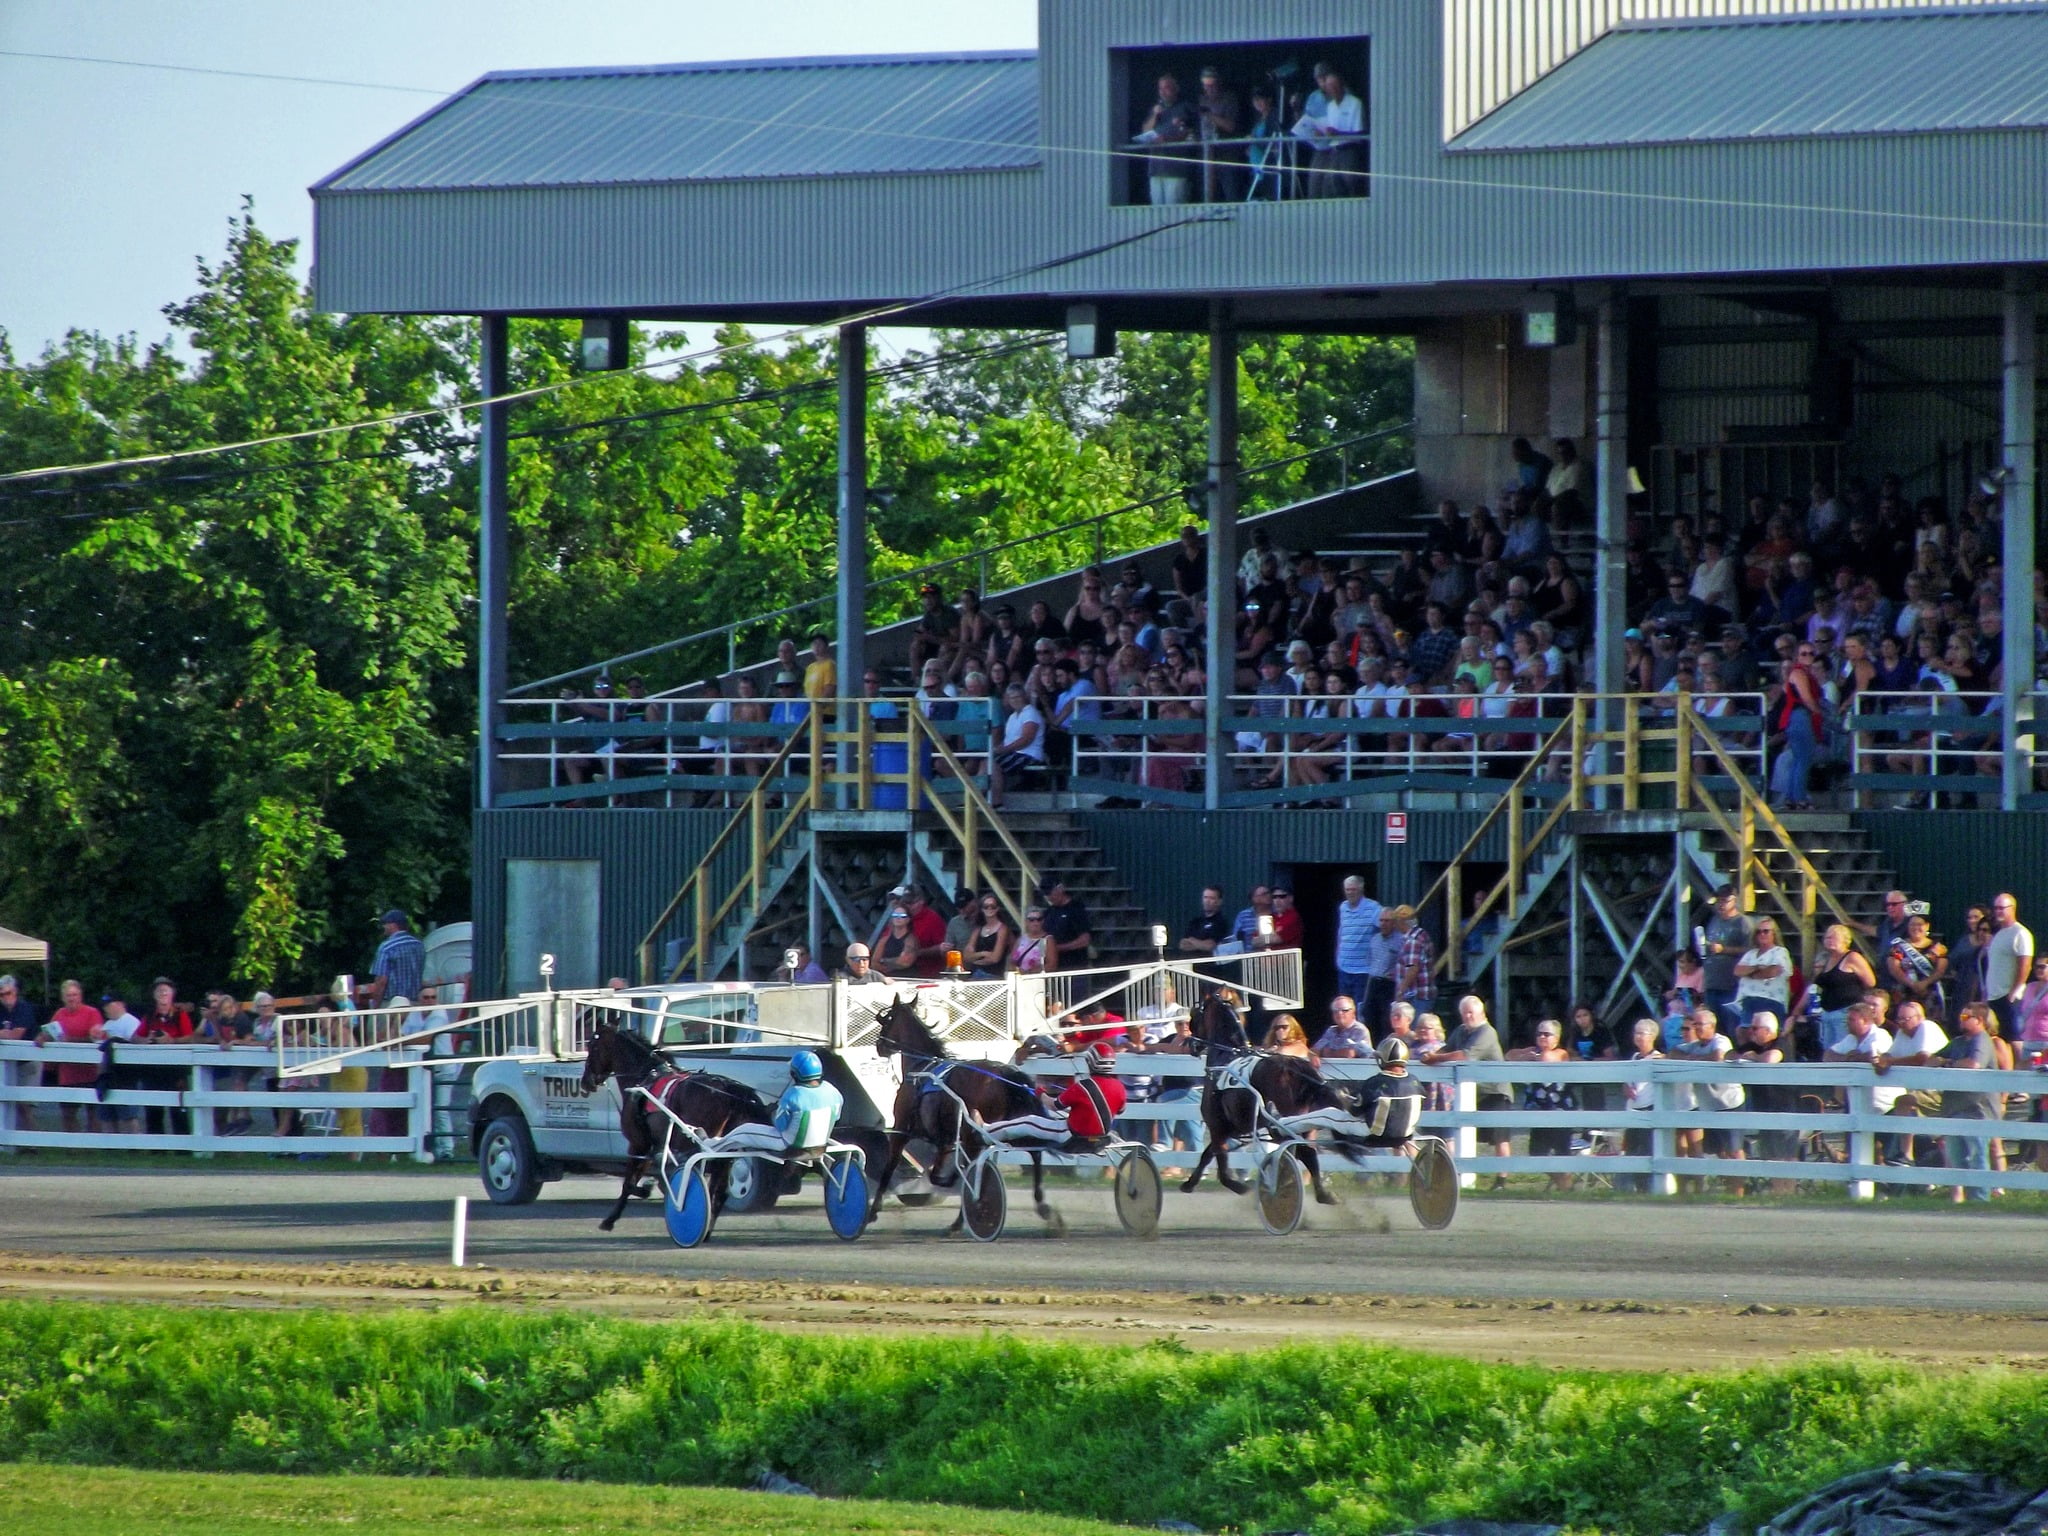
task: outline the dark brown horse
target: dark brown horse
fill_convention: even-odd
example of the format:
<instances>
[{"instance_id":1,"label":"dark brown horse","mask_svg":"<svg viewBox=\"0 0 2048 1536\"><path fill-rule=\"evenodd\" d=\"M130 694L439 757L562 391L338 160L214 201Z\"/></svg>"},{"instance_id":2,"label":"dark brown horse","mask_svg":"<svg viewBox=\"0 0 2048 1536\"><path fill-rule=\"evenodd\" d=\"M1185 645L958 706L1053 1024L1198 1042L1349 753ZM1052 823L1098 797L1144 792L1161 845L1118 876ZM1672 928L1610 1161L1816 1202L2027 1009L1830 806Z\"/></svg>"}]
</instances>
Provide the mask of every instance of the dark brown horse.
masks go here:
<instances>
[{"instance_id":1,"label":"dark brown horse","mask_svg":"<svg viewBox=\"0 0 2048 1536\"><path fill-rule=\"evenodd\" d=\"M599 1226L602 1231L612 1230L630 1198L651 1194L651 1187L641 1182L670 1125L637 1090L671 1073L655 1090L662 1104L681 1121L715 1139L741 1124L772 1122L771 1110L754 1089L736 1080L704 1071L675 1074L672 1065L636 1033L605 1022L592 1029L581 1083L584 1093L594 1093L607 1078L617 1077L621 1100L621 1125L630 1158L618 1198ZM727 1161L714 1159L706 1168L715 1213L725 1200Z\"/></svg>"},{"instance_id":2,"label":"dark brown horse","mask_svg":"<svg viewBox=\"0 0 2048 1536\"><path fill-rule=\"evenodd\" d=\"M1237 992L1221 987L1207 998L1191 1022L1191 1035L1203 1045L1206 1071L1201 1114L1209 1138L1192 1174L1180 1187L1192 1193L1213 1158L1219 1182L1232 1193L1244 1194L1249 1186L1229 1174L1228 1142L1250 1138L1258 1128L1262 1106L1281 1119L1325 1108L1351 1113L1355 1102L1338 1087L1326 1082L1311 1061L1285 1054L1252 1050L1247 1038ZM1326 1183L1313 1143L1297 1142L1296 1153L1311 1179L1318 1203L1337 1204ZM1247 1057L1257 1057L1241 1081L1228 1070Z\"/></svg>"},{"instance_id":3,"label":"dark brown horse","mask_svg":"<svg viewBox=\"0 0 2048 1536\"><path fill-rule=\"evenodd\" d=\"M921 1021L911 1000L900 996L879 1015L878 1055L901 1057L905 1072L895 1098L888 1151L878 1174L871 1175L876 1210L910 1141L925 1141L935 1148L929 1175L934 1186L951 1187L958 1183L962 1163L978 1154L987 1143L978 1126L1040 1111L1033 1079L1014 1066L1000 1063L956 1061L947 1046ZM1035 1150L1032 1154L1034 1209L1043 1221L1054 1222L1055 1214L1042 1195L1042 1157ZM960 1227L958 1215L949 1231Z\"/></svg>"}]
</instances>

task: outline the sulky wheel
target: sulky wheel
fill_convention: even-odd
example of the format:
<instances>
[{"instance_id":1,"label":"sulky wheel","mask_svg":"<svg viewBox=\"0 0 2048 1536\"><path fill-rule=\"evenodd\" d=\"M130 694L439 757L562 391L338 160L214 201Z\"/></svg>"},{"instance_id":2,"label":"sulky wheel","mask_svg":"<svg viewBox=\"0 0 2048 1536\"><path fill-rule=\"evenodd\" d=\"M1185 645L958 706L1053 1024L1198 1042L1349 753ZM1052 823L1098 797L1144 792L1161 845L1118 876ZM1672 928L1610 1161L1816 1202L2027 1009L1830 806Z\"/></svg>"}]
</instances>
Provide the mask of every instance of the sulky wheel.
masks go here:
<instances>
[{"instance_id":1,"label":"sulky wheel","mask_svg":"<svg viewBox=\"0 0 2048 1536\"><path fill-rule=\"evenodd\" d=\"M1260 1218L1268 1233L1277 1236L1289 1235L1299 1227L1305 1208L1305 1198L1301 1168L1292 1148L1284 1146L1274 1150L1259 1168L1255 1192Z\"/></svg>"},{"instance_id":2,"label":"sulky wheel","mask_svg":"<svg viewBox=\"0 0 2048 1536\"><path fill-rule=\"evenodd\" d=\"M969 1234L979 1242L992 1242L1002 1235L1006 1221L1006 1192L1001 1170L993 1157L984 1156L971 1165L961 1179L963 1223Z\"/></svg>"},{"instance_id":3,"label":"sulky wheel","mask_svg":"<svg viewBox=\"0 0 2048 1536\"><path fill-rule=\"evenodd\" d=\"M1156 1164L1149 1151L1141 1147L1127 1153L1116 1166L1113 1191L1116 1214L1127 1233L1142 1240L1156 1236L1162 1202L1162 1180Z\"/></svg>"},{"instance_id":4,"label":"sulky wheel","mask_svg":"<svg viewBox=\"0 0 2048 1536\"><path fill-rule=\"evenodd\" d=\"M707 1176L703 1164L678 1166L673 1172L664 1190L664 1221L671 1239L680 1247L693 1248L703 1243L710 1234L715 1218Z\"/></svg>"},{"instance_id":5,"label":"sulky wheel","mask_svg":"<svg viewBox=\"0 0 2048 1536\"><path fill-rule=\"evenodd\" d=\"M867 1224L870 1188L863 1161L858 1155L849 1153L827 1161L823 1170L824 1204L828 1222L835 1235L846 1241L852 1241L860 1237Z\"/></svg>"},{"instance_id":6,"label":"sulky wheel","mask_svg":"<svg viewBox=\"0 0 2048 1536\"><path fill-rule=\"evenodd\" d=\"M1412 1161L1408 1183L1411 1205L1420 1224L1428 1230L1441 1230L1450 1226L1455 1217L1459 1202L1459 1177L1454 1160L1442 1141L1430 1138L1421 1143Z\"/></svg>"}]
</instances>

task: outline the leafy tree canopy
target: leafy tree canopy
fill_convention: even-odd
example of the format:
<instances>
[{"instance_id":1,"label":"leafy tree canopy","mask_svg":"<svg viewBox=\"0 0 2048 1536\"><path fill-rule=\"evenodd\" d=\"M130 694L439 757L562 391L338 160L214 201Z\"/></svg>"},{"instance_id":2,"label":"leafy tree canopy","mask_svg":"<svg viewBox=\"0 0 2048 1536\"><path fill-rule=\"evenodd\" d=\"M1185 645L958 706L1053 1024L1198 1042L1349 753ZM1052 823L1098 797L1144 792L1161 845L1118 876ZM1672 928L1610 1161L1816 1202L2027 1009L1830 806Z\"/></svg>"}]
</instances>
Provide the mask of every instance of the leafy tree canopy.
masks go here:
<instances>
[{"instance_id":1,"label":"leafy tree canopy","mask_svg":"<svg viewBox=\"0 0 2048 1536\"><path fill-rule=\"evenodd\" d=\"M190 298L165 310L186 351L73 332L34 361L17 360L0 334L0 472L241 440L419 410L422 419L153 467L0 489L0 920L51 938L60 969L99 985L137 986L154 973L295 991L363 964L379 910L395 904L422 916L465 916L474 700L475 419L439 409L478 391L473 321L317 315L293 274L293 249L265 236L246 207ZM730 327L719 355L690 366L578 376L574 325L533 320L511 327L515 386L573 383L512 410L512 677L535 678L814 598L823 604L737 637L739 658L831 617L837 417L830 339L760 343ZM1049 337L944 331L871 382L872 567L879 578L962 556L944 580L1000 588L1093 559L1098 518L1108 553L1168 537L1187 512L1180 495L1203 479L1203 336L1131 336L1108 362L1068 363ZM1252 466L1398 425L1409 415L1409 348L1373 338L1248 338L1241 362L1243 461ZM1326 454L1247 479L1247 505L1275 505L1337 483L1338 459ZM663 685L725 663L722 638L669 655L648 670ZM915 581L877 584L869 614L882 621L914 608ZM1398 434L1352 458L1353 473L1407 461ZM680 338L635 333L635 362L673 350Z\"/></svg>"}]
</instances>

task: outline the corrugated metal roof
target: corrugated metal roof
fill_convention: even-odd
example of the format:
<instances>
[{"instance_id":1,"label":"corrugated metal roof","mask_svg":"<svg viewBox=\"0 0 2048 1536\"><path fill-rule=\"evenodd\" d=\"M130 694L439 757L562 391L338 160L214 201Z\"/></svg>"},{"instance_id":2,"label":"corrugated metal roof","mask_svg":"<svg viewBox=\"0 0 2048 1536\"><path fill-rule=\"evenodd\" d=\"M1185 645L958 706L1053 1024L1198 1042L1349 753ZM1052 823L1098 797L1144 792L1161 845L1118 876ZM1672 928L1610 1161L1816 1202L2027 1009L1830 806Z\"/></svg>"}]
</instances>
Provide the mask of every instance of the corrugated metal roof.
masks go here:
<instances>
[{"instance_id":1,"label":"corrugated metal roof","mask_svg":"<svg viewBox=\"0 0 2048 1536\"><path fill-rule=\"evenodd\" d=\"M1030 167L1038 163L1038 71L1030 52L963 55L756 61L592 70L552 70L488 75L316 185L315 192L528 187L942 172Z\"/></svg>"},{"instance_id":2,"label":"corrugated metal roof","mask_svg":"<svg viewBox=\"0 0 2048 1536\"><path fill-rule=\"evenodd\" d=\"M2048 126L2048 7L1627 24L1584 49L1454 140L1453 150L1557 149L1867 134L2027 128Z\"/></svg>"}]
</instances>

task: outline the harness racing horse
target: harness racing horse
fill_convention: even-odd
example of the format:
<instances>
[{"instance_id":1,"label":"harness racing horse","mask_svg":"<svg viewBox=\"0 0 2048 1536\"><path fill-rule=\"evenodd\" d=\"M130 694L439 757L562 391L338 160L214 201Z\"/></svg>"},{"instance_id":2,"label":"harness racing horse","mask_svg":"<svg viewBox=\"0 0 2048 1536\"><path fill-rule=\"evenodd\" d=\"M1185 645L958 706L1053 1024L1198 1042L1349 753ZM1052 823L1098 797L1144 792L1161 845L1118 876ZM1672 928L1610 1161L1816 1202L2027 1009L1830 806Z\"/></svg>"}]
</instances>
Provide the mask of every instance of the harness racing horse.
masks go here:
<instances>
[{"instance_id":1,"label":"harness racing horse","mask_svg":"<svg viewBox=\"0 0 2048 1536\"><path fill-rule=\"evenodd\" d=\"M584 1093L594 1093L607 1078L617 1077L621 1101L621 1127L630 1156L618 1198L600 1224L600 1230L611 1231L632 1196L647 1197L652 1188L640 1182L670 1126L665 1118L657 1125L653 1104L635 1089L651 1085L654 1096L680 1121L714 1139L745 1123L772 1123L772 1112L754 1089L733 1079L704 1071L679 1073L649 1044L637 1034L613 1024L599 1022L591 1032L581 1084ZM725 1202L727 1162L711 1163L710 1180L714 1214Z\"/></svg>"},{"instance_id":2,"label":"harness racing horse","mask_svg":"<svg viewBox=\"0 0 2048 1536\"><path fill-rule=\"evenodd\" d=\"M1258 1129L1262 1109L1281 1119L1324 1109L1350 1115L1356 1103L1341 1089L1325 1081L1311 1061L1284 1054L1254 1050L1247 1039L1237 992L1221 987L1207 998L1191 1022L1190 1033L1204 1047L1206 1076L1201 1115L1209 1138L1191 1175L1180 1188L1192 1193L1213 1157L1219 1182L1234 1195L1246 1193L1249 1186L1229 1173L1227 1144L1233 1139L1250 1139ZM1318 1204L1338 1204L1328 1187L1312 1142L1298 1142L1295 1151L1312 1182Z\"/></svg>"},{"instance_id":3,"label":"harness racing horse","mask_svg":"<svg viewBox=\"0 0 2048 1536\"><path fill-rule=\"evenodd\" d=\"M871 1220L911 1140L928 1141L935 1150L929 1178L935 1187L953 1187L966 1163L987 1143L979 1126L1034 1113L1039 1103L1031 1077L1009 1064L956 1061L947 1046L919 1019L913 1000L899 995L878 1017L877 1054L903 1058L904 1076L894 1101L888 1151L878 1174L871 1176L875 1192ZM1041 1153L1031 1151L1034 1210L1049 1225L1057 1218L1043 1196ZM949 1232L960 1228L962 1217L957 1214Z\"/></svg>"}]
</instances>

